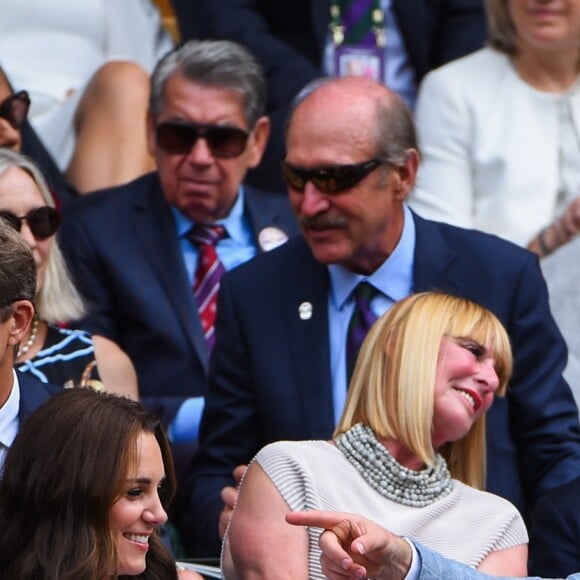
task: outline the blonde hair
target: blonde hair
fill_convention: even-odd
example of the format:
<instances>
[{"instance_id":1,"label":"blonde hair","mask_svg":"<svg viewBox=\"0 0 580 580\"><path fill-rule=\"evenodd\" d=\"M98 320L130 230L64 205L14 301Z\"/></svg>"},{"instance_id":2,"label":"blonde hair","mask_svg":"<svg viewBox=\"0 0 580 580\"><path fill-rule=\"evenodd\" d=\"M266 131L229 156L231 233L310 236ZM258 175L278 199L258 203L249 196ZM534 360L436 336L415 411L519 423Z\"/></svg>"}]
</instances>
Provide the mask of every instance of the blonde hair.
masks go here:
<instances>
[{"instance_id":1,"label":"blonde hair","mask_svg":"<svg viewBox=\"0 0 580 580\"><path fill-rule=\"evenodd\" d=\"M54 236L47 260L47 267L42 287L37 292L35 301L37 313L42 320L54 324L74 321L82 317L86 312L80 295L73 283L56 238ZM0 149L0 176L13 167L21 169L33 179L47 206L55 207L55 203L46 181L39 168L31 159L7 149Z\"/></svg>"},{"instance_id":2,"label":"blonde hair","mask_svg":"<svg viewBox=\"0 0 580 580\"><path fill-rule=\"evenodd\" d=\"M489 37L489 41L492 47L507 54L512 55L516 53L518 49L518 44L517 33L509 12L508 0L485 0L485 4Z\"/></svg>"},{"instance_id":3,"label":"blonde hair","mask_svg":"<svg viewBox=\"0 0 580 580\"><path fill-rule=\"evenodd\" d=\"M335 436L345 432L358 422L369 426L377 436L396 440L405 446L427 465L432 465L436 454L432 444L432 431L434 408L434 389L441 342L444 337L470 338L492 350L499 381L498 396L504 396L512 368L511 346L505 329L496 317L486 309L466 299L435 292L426 292L412 295L396 304L374 324L363 343L353 374L344 411L335 431ZM447 460L452 476L471 486L482 488L485 480L485 417L481 416L461 440L447 443L440 451Z\"/></svg>"}]
</instances>

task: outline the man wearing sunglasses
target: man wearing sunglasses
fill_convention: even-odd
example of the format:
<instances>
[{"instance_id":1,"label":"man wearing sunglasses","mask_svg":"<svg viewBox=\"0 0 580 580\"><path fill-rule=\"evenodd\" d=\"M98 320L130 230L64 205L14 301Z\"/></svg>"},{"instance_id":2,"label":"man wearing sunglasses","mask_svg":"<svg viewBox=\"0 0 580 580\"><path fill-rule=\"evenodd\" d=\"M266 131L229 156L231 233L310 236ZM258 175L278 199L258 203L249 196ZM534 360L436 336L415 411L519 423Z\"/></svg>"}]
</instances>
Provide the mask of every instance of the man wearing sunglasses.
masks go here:
<instances>
[{"instance_id":1,"label":"man wearing sunglasses","mask_svg":"<svg viewBox=\"0 0 580 580\"><path fill-rule=\"evenodd\" d=\"M36 291L36 266L30 249L21 235L2 219L0 219L0 479L5 455L12 443L20 425L29 415L52 395L63 389L40 381L27 373L16 372L13 368L17 348L27 334L34 316L34 307L33 302Z\"/></svg>"},{"instance_id":2,"label":"man wearing sunglasses","mask_svg":"<svg viewBox=\"0 0 580 580\"><path fill-rule=\"evenodd\" d=\"M499 238L422 219L407 208L405 200L415 182L419 161L413 117L399 97L374 81L352 77L340 79L322 79L307 87L293 104L286 134L287 153L281 168L303 235L226 275L222 280L212 364L198 451L186 484L189 492L189 535L191 552L212 555L219 552L218 524L222 533L236 495L233 468L248 463L263 445L278 440L329 438L341 413L347 390L347 341L360 281L371 287L370 312L376 316L410 293L436 289L469 298L494 312L508 329L514 350L515 370L506 398L495 401L488 415L488 456L487 489L512 501L525 515L541 492L580 476L580 433L577 408L562 375L567 350L549 310L546 287L535 256Z\"/></svg>"},{"instance_id":3,"label":"man wearing sunglasses","mask_svg":"<svg viewBox=\"0 0 580 580\"><path fill-rule=\"evenodd\" d=\"M264 116L265 84L262 69L243 47L227 41L191 41L167 54L157 65L152 76L150 108L147 123L149 149L156 160L158 171L121 187L86 197L67 213L62 228L62 246L78 287L92 306L92 312L83 324L88 330L115 340L131 358L137 371L142 401L164 416L180 460L182 450L187 455L195 444L207 375L211 325L205 328L207 307L201 321L193 289L197 270L206 260L190 234L195 226L221 226L220 236L214 248L221 268L229 269L282 242L299 231L287 199L242 185L248 168L258 165L269 134L269 120ZM216 290L216 283L211 287L207 305Z\"/></svg>"}]
</instances>

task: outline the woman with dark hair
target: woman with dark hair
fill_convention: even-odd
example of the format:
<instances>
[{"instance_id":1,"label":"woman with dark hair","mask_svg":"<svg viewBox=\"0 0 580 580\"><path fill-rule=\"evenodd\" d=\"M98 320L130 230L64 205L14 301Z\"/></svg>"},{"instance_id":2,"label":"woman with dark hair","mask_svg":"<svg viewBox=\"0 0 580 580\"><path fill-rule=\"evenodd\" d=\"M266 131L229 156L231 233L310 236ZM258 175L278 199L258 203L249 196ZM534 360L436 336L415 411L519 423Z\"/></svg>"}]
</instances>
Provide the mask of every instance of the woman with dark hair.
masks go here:
<instances>
[{"instance_id":1,"label":"woman with dark hair","mask_svg":"<svg viewBox=\"0 0 580 580\"><path fill-rule=\"evenodd\" d=\"M159 421L137 403L125 398L81 388L63 391L40 408L24 423L7 455L0 490L0 567L2 578L25 580L93 580L134 577L150 580L179 578L175 563L158 536L158 529L167 519L165 508L175 492L176 484L169 444Z\"/></svg>"}]
</instances>

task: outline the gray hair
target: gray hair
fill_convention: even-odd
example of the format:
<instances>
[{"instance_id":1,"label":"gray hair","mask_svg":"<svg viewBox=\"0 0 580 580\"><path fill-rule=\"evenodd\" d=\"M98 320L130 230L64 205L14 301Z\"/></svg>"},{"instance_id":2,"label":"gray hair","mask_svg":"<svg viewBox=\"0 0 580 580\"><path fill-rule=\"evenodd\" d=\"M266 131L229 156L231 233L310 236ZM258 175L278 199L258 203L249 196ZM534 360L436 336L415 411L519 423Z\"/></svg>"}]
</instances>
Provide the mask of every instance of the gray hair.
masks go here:
<instances>
[{"instance_id":1,"label":"gray hair","mask_svg":"<svg viewBox=\"0 0 580 580\"><path fill-rule=\"evenodd\" d=\"M75 287L55 237L52 241L52 245L47 260L47 267L43 285L36 295L36 304L39 317L43 320L53 324L70 322L81 318L86 312L80 295ZM46 205L55 208L55 203L46 181L39 168L31 159L7 149L2 148L0 152L0 176L14 166L26 172L34 181Z\"/></svg>"},{"instance_id":2,"label":"gray hair","mask_svg":"<svg viewBox=\"0 0 580 580\"><path fill-rule=\"evenodd\" d=\"M242 95L244 103L244 115L249 127L253 128L257 120L265 114L267 85L262 67L249 51L237 43L226 40L190 40L167 54L158 62L151 76L150 110L154 116L159 115L163 107L165 86L170 76L179 74L192 83L237 91Z\"/></svg>"},{"instance_id":3,"label":"gray hair","mask_svg":"<svg viewBox=\"0 0 580 580\"><path fill-rule=\"evenodd\" d=\"M25 240L7 223L0 219L0 322L5 322L11 310L12 303L18 300L25 300L34 301L36 290L36 265L30 249Z\"/></svg>"},{"instance_id":4,"label":"gray hair","mask_svg":"<svg viewBox=\"0 0 580 580\"><path fill-rule=\"evenodd\" d=\"M419 150L417 134L412 112L401 97L395 93L385 91L386 98L377 101L375 114L376 122L374 123L377 155L385 159L388 164L394 166L402 165L406 160L409 149ZM285 126L286 135L295 112L300 105L311 95L318 90L337 81L337 77L321 77L309 82L292 100Z\"/></svg>"}]
</instances>

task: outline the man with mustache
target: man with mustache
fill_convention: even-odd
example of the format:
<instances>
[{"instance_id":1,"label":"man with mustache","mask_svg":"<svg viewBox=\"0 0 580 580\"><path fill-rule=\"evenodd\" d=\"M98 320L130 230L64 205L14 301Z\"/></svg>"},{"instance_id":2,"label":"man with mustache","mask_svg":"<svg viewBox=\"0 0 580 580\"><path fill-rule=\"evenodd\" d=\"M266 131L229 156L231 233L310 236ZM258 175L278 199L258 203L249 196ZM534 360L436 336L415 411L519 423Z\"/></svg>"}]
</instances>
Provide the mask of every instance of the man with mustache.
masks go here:
<instances>
[{"instance_id":1,"label":"man with mustache","mask_svg":"<svg viewBox=\"0 0 580 580\"><path fill-rule=\"evenodd\" d=\"M380 84L368 79L350 78L316 80L299 95L290 113L286 136L287 154L281 167L303 235L228 274L222 279L216 327L217 339L210 366L210 381L201 428L200 449L186 480L185 538L193 555L219 553L218 524L223 532L236 496L233 469L248 462L263 445L278 440L329 438L342 409L347 390L349 327L355 311L363 318L370 314L361 302L360 282L365 282L372 314L381 315L390 305L411 293L435 289L469 298L494 312L507 328L514 349L515 371L505 399L495 401L488 414L488 490L506 497L525 514L542 491L580 476L580 438L578 412L569 387L561 377L566 359L566 347L549 311L546 287L535 256L512 244L485 234L424 220L409 210L404 202L415 181L419 160L412 115L400 98Z\"/></svg>"}]
</instances>

